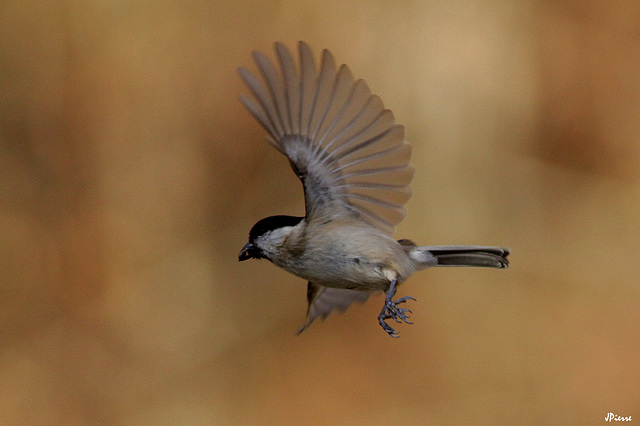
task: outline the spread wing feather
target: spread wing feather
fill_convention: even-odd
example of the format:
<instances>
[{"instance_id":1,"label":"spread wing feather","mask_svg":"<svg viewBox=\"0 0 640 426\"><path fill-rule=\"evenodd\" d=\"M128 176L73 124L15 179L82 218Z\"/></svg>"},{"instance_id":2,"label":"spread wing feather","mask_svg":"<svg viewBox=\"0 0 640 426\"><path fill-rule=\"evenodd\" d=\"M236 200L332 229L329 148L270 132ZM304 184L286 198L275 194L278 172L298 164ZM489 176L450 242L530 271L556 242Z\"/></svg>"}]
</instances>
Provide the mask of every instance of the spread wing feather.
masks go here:
<instances>
[{"instance_id":1,"label":"spread wing feather","mask_svg":"<svg viewBox=\"0 0 640 426\"><path fill-rule=\"evenodd\" d=\"M306 320L304 325L298 329L298 333L304 331L316 318L325 319L334 309L343 312L354 302L364 303L369 298L370 292L327 287L309 282L307 290L308 307Z\"/></svg>"},{"instance_id":2,"label":"spread wing feather","mask_svg":"<svg viewBox=\"0 0 640 426\"><path fill-rule=\"evenodd\" d=\"M311 50L305 42L299 42L299 69L290 53L282 43L275 43L278 68L265 56L257 52L253 54L261 79L241 67L238 72L254 97L241 96L240 100L269 134L268 141L277 149L288 157L294 170L303 183L304 189L307 219L328 219L346 214L358 217L385 232L392 234L395 226L407 215L403 206L411 196L410 183L413 176L413 167L410 163L411 147L404 139L404 127L396 123L390 110L385 109L379 97L372 95L364 80L355 80L346 65L336 66L333 56L328 50L322 51L320 65L317 69Z\"/></svg>"}]
</instances>

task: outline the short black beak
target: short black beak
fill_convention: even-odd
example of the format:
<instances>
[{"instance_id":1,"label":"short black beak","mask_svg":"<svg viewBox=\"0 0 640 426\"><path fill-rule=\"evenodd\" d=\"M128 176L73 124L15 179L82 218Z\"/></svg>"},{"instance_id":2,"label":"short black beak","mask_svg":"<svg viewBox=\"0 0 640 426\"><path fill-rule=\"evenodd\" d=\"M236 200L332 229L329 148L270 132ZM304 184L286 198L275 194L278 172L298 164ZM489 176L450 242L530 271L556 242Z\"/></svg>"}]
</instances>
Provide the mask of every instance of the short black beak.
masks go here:
<instances>
[{"instance_id":1,"label":"short black beak","mask_svg":"<svg viewBox=\"0 0 640 426\"><path fill-rule=\"evenodd\" d=\"M256 253L256 249L254 245L250 242L248 242L241 250L238 257L238 260L241 261L247 260L255 257Z\"/></svg>"}]
</instances>

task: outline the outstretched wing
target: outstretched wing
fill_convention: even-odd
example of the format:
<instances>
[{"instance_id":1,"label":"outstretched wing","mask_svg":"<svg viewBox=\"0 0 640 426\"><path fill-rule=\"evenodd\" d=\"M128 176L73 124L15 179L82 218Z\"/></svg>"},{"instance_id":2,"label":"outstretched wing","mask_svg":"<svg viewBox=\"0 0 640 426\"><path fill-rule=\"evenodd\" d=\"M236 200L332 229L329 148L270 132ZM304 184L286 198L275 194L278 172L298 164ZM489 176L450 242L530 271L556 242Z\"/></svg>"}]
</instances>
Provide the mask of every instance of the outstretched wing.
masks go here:
<instances>
[{"instance_id":1,"label":"outstretched wing","mask_svg":"<svg viewBox=\"0 0 640 426\"><path fill-rule=\"evenodd\" d=\"M319 285L309 282L307 291L308 307L306 320L304 325L298 329L298 334L305 330L318 317L325 319L333 310L337 309L343 313L353 302L365 303L370 294L369 292L353 290L332 288Z\"/></svg>"},{"instance_id":2,"label":"outstretched wing","mask_svg":"<svg viewBox=\"0 0 640 426\"><path fill-rule=\"evenodd\" d=\"M337 68L332 53L323 49L320 66L317 70L309 45L299 42L299 71L289 51L280 42L275 45L280 71L262 53L254 52L253 56L263 80L259 79L245 68L239 68L240 75L249 88L255 99L243 95L239 98L269 134L268 141L277 149L288 157L292 167L304 184L307 219L327 219L348 214L358 217L391 235L395 226L407 215L403 205L411 196L410 184L414 170L410 163L411 145L404 141L404 126L395 123L392 112L384 107L380 98L372 94L364 80L354 80L346 64Z\"/></svg>"}]
</instances>

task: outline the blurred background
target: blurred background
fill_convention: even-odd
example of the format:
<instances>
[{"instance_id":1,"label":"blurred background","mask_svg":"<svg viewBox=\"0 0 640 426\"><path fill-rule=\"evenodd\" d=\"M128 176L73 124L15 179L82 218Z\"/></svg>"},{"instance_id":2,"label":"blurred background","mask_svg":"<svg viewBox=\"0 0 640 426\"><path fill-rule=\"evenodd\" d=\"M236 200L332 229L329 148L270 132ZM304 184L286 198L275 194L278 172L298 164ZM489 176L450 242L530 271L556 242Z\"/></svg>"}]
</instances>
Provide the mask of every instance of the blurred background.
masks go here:
<instances>
[{"instance_id":1,"label":"blurred background","mask_svg":"<svg viewBox=\"0 0 640 426\"><path fill-rule=\"evenodd\" d=\"M608 412L640 420L640 294L637 257L640 251L640 6L638 1L548 0L320 1L24 1L7 0L0 5L0 417L2 424L48 425L269 424L601 424ZM238 263L237 255L255 221L270 214L304 214L302 191L286 160L264 142L265 133L236 100L246 91L235 71L240 64L255 70L250 54L255 48L273 57L272 42L280 40L292 48L305 39L317 53L327 47L391 107L414 147L415 176L408 218L398 227L397 238L409 237L422 244L481 244L510 246L512 267L506 271L471 269L429 270L415 275L399 290L399 296L414 296L412 325L399 325L400 339L390 339L376 323L382 296L316 323L299 337L294 334L306 314L306 283L263 261Z\"/></svg>"}]
</instances>

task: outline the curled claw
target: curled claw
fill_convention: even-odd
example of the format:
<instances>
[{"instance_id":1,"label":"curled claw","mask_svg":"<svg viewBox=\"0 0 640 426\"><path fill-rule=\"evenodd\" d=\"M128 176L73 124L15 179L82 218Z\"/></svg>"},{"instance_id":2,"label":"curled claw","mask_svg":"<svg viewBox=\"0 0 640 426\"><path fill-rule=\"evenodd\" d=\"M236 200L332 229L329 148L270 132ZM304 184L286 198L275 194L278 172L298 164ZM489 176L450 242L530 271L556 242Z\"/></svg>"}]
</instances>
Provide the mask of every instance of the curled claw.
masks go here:
<instances>
[{"instance_id":1,"label":"curled claw","mask_svg":"<svg viewBox=\"0 0 640 426\"><path fill-rule=\"evenodd\" d=\"M379 323L385 332L387 332L391 337L395 338L399 337L398 332L397 332L390 326L380 317L379 318Z\"/></svg>"},{"instance_id":2,"label":"curled claw","mask_svg":"<svg viewBox=\"0 0 640 426\"><path fill-rule=\"evenodd\" d=\"M418 301L415 298L411 297L403 297L393 302L396 304L404 303L408 300Z\"/></svg>"}]
</instances>

